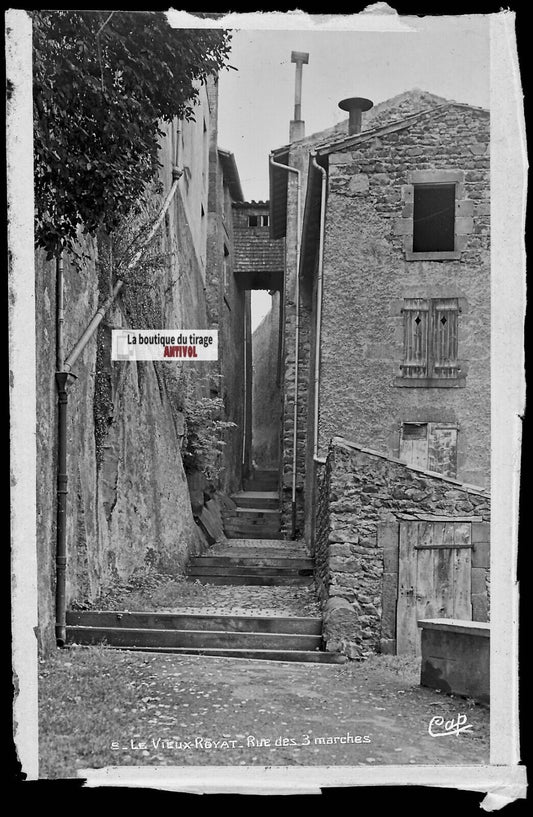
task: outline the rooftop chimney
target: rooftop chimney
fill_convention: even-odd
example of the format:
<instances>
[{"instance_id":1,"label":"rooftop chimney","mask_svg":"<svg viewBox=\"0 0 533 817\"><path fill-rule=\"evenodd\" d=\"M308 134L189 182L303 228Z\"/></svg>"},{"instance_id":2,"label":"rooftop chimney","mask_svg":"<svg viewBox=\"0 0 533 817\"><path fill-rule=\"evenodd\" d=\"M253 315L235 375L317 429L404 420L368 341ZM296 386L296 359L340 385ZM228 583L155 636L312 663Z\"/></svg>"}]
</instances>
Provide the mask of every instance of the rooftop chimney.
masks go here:
<instances>
[{"instance_id":1,"label":"rooftop chimney","mask_svg":"<svg viewBox=\"0 0 533 817\"><path fill-rule=\"evenodd\" d=\"M308 64L309 60L309 53L292 51L291 54L291 62L296 63L295 84L295 93L294 118L290 123L290 132L289 141L291 142L304 138L305 134L305 124L301 117L301 101L302 79L302 68L303 64Z\"/></svg>"},{"instance_id":2,"label":"rooftop chimney","mask_svg":"<svg viewBox=\"0 0 533 817\"><path fill-rule=\"evenodd\" d=\"M361 130L362 116L362 112L368 110L373 107L373 102L369 99L357 97L350 97L342 100L339 104L339 108L349 112L348 135L358 134Z\"/></svg>"}]
</instances>

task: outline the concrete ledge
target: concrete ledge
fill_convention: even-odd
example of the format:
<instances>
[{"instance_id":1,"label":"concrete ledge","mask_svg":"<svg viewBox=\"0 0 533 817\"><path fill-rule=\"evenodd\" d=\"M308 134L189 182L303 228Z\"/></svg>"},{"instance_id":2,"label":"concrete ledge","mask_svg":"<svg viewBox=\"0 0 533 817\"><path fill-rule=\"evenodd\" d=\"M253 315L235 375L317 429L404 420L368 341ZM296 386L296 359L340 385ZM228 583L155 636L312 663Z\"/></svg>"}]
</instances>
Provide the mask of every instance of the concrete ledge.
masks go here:
<instances>
[{"instance_id":1,"label":"concrete ledge","mask_svg":"<svg viewBox=\"0 0 533 817\"><path fill-rule=\"evenodd\" d=\"M490 624L486 622L450 619L424 619L417 622L419 627L423 629L440 630L438 631L449 632L463 633L477 636L490 638Z\"/></svg>"},{"instance_id":2,"label":"concrete ledge","mask_svg":"<svg viewBox=\"0 0 533 817\"><path fill-rule=\"evenodd\" d=\"M471 698L481 703L488 704L490 700L490 625L486 622L449 619L428 619L417 621L421 631L421 652L422 656L420 684L446 693Z\"/></svg>"}]
</instances>

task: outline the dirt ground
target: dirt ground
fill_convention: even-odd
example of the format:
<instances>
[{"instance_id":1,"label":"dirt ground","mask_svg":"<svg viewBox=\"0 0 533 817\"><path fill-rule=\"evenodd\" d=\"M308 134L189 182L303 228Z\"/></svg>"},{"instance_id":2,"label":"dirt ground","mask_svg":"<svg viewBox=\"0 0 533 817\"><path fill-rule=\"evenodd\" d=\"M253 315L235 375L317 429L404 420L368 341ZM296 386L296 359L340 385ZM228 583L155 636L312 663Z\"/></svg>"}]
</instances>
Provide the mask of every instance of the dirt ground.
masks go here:
<instances>
[{"instance_id":1,"label":"dirt ground","mask_svg":"<svg viewBox=\"0 0 533 817\"><path fill-rule=\"evenodd\" d=\"M109 765L315 765L418 764L474 765L488 762L489 710L470 701L419 687L419 662L398 657L376 656L365 661L340 665L301 664L270 661L113 651L100 647L60 650L41 664L40 689L40 733L41 777L74 777L78 768L98 768ZM428 731L432 718L454 719L465 714L469 730L432 737Z\"/></svg>"}]
</instances>

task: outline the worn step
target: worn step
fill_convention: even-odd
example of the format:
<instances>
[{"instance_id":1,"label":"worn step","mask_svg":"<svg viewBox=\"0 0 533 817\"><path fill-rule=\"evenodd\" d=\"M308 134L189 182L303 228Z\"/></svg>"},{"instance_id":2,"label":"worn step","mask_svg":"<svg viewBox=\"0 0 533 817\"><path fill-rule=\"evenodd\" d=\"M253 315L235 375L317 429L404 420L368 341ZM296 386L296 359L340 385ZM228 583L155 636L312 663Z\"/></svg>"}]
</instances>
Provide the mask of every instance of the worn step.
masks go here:
<instances>
[{"instance_id":1,"label":"worn step","mask_svg":"<svg viewBox=\"0 0 533 817\"><path fill-rule=\"evenodd\" d=\"M233 511L225 512L224 519L228 519L237 518L241 519L262 518L270 521L274 520L279 522L281 518L281 514L279 510L270 508L250 507L236 507Z\"/></svg>"},{"instance_id":2,"label":"worn step","mask_svg":"<svg viewBox=\"0 0 533 817\"><path fill-rule=\"evenodd\" d=\"M238 493L233 494L231 498L238 507L268 508L276 510L279 510L279 494L275 491L243 491Z\"/></svg>"},{"instance_id":3,"label":"worn step","mask_svg":"<svg viewBox=\"0 0 533 817\"><path fill-rule=\"evenodd\" d=\"M226 535L230 536L235 539L240 539L238 538L246 539L250 538L254 531L247 529L240 530L232 528L226 530ZM279 530L266 530L259 528L257 530L260 534L262 539L266 539L270 538L274 540L278 538L279 534Z\"/></svg>"},{"instance_id":4,"label":"worn step","mask_svg":"<svg viewBox=\"0 0 533 817\"><path fill-rule=\"evenodd\" d=\"M190 577L207 576L220 576L237 574L245 576L284 576L288 577L295 576L313 576L313 569L304 567L283 567L261 566L247 564L241 565L226 565L222 564L218 565L205 565L197 563L188 569L187 575Z\"/></svg>"},{"instance_id":5,"label":"worn step","mask_svg":"<svg viewBox=\"0 0 533 817\"><path fill-rule=\"evenodd\" d=\"M211 648L252 649L311 650L320 649L322 642L322 635L296 634L292 633L238 632L199 630L183 630L90 626L67 626L67 643L99 644L103 642L116 646L168 647Z\"/></svg>"},{"instance_id":6,"label":"worn step","mask_svg":"<svg viewBox=\"0 0 533 817\"><path fill-rule=\"evenodd\" d=\"M307 552L307 544L302 540L297 540L285 539L280 536L275 540L268 540L268 548L278 548L283 550L288 547L297 548ZM264 543L262 541L260 537L256 538L251 538L246 541L246 546L251 548L262 547ZM224 546L231 546L233 543L231 538L228 538ZM242 542L239 540L238 544L240 548L243 546Z\"/></svg>"},{"instance_id":7,"label":"worn step","mask_svg":"<svg viewBox=\"0 0 533 817\"><path fill-rule=\"evenodd\" d=\"M224 519L224 528L235 528L239 530L249 528L254 530L264 528L268 530L277 530L279 538L279 532L280 524L278 519L274 518L267 518L263 516L254 517L254 516L247 517L231 516Z\"/></svg>"},{"instance_id":8,"label":"worn step","mask_svg":"<svg viewBox=\"0 0 533 817\"><path fill-rule=\"evenodd\" d=\"M159 653L185 654L218 657L244 658L245 659L266 660L330 664L345 664L348 660L347 656L337 653L320 651L259 649L255 650L248 649L216 648L191 648L183 647L179 648L165 647L161 648L153 647L115 647L109 646L108 649L115 649Z\"/></svg>"},{"instance_id":9,"label":"worn step","mask_svg":"<svg viewBox=\"0 0 533 817\"><path fill-rule=\"evenodd\" d=\"M278 550L268 550L268 548L262 548L255 553L250 553L249 548L240 548L232 547L225 550L221 550L211 556L202 556L194 557L200 559L208 558L219 559L230 559L239 561L244 558L247 562L251 559L254 563L261 564L270 564L274 567L283 567L284 563L278 565L278 561L286 562L295 559L299 561L303 561L305 567L313 567L314 563L312 559L304 553L288 551L286 556L282 556ZM287 564L288 568L291 565Z\"/></svg>"},{"instance_id":10,"label":"worn step","mask_svg":"<svg viewBox=\"0 0 533 817\"><path fill-rule=\"evenodd\" d=\"M279 488L277 474L276 477L268 477L260 479L254 478L243 479L243 489L247 492L277 492Z\"/></svg>"},{"instance_id":11,"label":"worn step","mask_svg":"<svg viewBox=\"0 0 533 817\"><path fill-rule=\"evenodd\" d=\"M221 615L113 611L67 611L66 622L68 626L127 628L145 628L155 630L167 629L176 630L228 631L235 632L278 633L320 635L322 631L322 619L318 617Z\"/></svg>"},{"instance_id":12,"label":"worn step","mask_svg":"<svg viewBox=\"0 0 533 817\"><path fill-rule=\"evenodd\" d=\"M295 570L308 569L313 570L314 564L312 558L299 556L293 557L269 556L259 556L247 554L243 556L227 555L218 555L193 557L189 560L187 569L190 570L198 566L214 566L218 567L225 566L235 566L265 568L265 567L278 568L283 568Z\"/></svg>"},{"instance_id":13,"label":"worn step","mask_svg":"<svg viewBox=\"0 0 533 817\"><path fill-rule=\"evenodd\" d=\"M258 585L277 586L300 585L312 585L314 580L312 576L290 575L292 576L268 576L264 575L256 576L236 572L232 574L227 573L223 576L217 575L203 575L194 573L188 574L188 579L192 581L197 581L203 584L224 585Z\"/></svg>"}]
</instances>

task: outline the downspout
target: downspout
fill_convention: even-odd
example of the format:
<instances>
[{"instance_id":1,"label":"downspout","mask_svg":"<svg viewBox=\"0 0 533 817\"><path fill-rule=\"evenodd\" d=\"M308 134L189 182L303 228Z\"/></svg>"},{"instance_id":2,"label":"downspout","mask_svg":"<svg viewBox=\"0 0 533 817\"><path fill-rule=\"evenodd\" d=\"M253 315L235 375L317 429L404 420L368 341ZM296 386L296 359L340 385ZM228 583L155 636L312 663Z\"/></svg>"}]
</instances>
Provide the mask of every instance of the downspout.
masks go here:
<instances>
[{"instance_id":1,"label":"downspout","mask_svg":"<svg viewBox=\"0 0 533 817\"><path fill-rule=\"evenodd\" d=\"M276 162L270 153L270 165L296 174L297 186L296 244L296 259L295 270L296 274L295 287L295 372L294 398L293 443L292 482L291 505L291 539L296 539L296 487L297 465L297 420L298 398L299 340L299 324L300 320L299 305L299 267L301 238L300 233L300 208L301 186L301 171L294 167Z\"/></svg>"},{"instance_id":2,"label":"downspout","mask_svg":"<svg viewBox=\"0 0 533 817\"><path fill-rule=\"evenodd\" d=\"M325 169L318 164L315 153L312 157L312 165L322 174L321 187L320 220L319 229L319 245L317 279L317 297L315 343L314 389L313 440L313 458L316 463L318 459L319 425L319 396L320 374L321 329L322 321L323 281L323 267L325 220L325 212L327 181L327 174Z\"/></svg>"},{"instance_id":3,"label":"downspout","mask_svg":"<svg viewBox=\"0 0 533 817\"><path fill-rule=\"evenodd\" d=\"M56 611L55 631L57 646L62 647L66 644L66 579L67 557L67 496L68 492L67 441L68 377L73 377L72 368L90 340L124 285L124 279L117 280L111 294L98 309L66 359L64 361L64 281L63 258L61 254L56 261L57 321L56 382L58 394L58 455L57 478L56 573ZM128 264L124 277L137 263L163 220L176 192L183 170L176 166L172 170L173 182L158 216L141 247ZM176 157L179 158L179 129Z\"/></svg>"},{"instance_id":4,"label":"downspout","mask_svg":"<svg viewBox=\"0 0 533 817\"><path fill-rule=\"evenodd\" d=\"M68 395L67 388L68 374L64 370L64 275L63 254L61 253L56 260L56 384L58 392L58 441L57 486L56 559L56 616L55 633L58 646L64 646L66 638L66 539L68 479L67 464L67 423Z\"/></svg>"}]
</instances>

